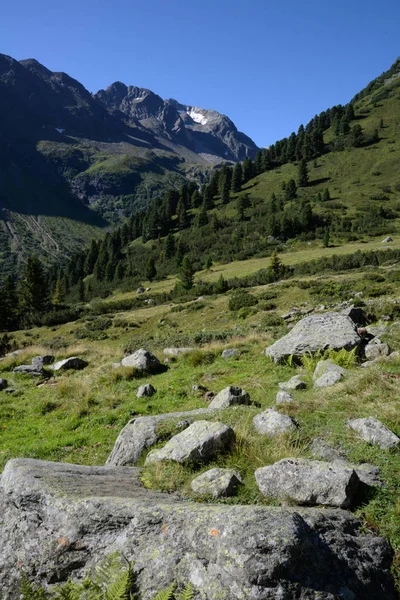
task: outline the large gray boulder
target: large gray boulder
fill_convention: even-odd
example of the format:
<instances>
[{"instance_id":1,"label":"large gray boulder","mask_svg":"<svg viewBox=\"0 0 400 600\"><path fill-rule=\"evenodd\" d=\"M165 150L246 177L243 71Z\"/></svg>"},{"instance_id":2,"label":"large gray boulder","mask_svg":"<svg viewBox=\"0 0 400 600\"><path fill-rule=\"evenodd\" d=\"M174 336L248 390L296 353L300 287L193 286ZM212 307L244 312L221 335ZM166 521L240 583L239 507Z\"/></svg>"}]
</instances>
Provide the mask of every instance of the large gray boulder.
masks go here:
<instances>
[{"instance_id":1,"label":"large gray boulder","mask_svg":"<svg viewBox=\"0 0 400 600\"><path fill-rule=\"evenodd\" d=\"M172 494L163 494L144 489L137 469L82 466L23 459L8 462L1 479L0 496L1 523L0 528L0 586L3 600L20 600L20 571L21 565L28 579L47 587L72 579L82 578L85 569L91 569L114 551L118 551L134 566L138 590L143 600L151 600L157 592L176 581L179 587L192 583L196 597L206 600L273 600L282 599L316 600L353 599L372 600L397 598L390 572L393 553L385 540L365 531L351 514L343 510L200 504L182 501Z\"/></svg>"},{"instance_id":2,"label":"large gray boulder","mask_svg":"<svg viewBox=\"0 0 400 600\"><path fill-rule=\"evenodd\" d=\"M78 357L72 357L59 361L50 366L54 371L67 370L81 370L88 366L88 362Z\"/></svg>"},{"instance_id":3,"label":"large gray boulder","mask_svg":"<svg viewBox=\"0 0 400 600\"><path fill-rule=\"evenodd\" d=\"M366 418L354 419L348 420L348 427L357 433L365 441L373 445L377 445L382 449L387 450L399 446L400 442L400 438L383 424L378 420L372 417Z\"/></svg>"},{"instance_id":4,"label":"large gray boulder","mask_svg":"<svg viewBox=\"0 0 400 600\"><path fill-rule=\"evenodd\" d=\"M13 370L13 373L20 374L28 374L34 376L38 376L42 375L44 369L40 368L39 369L32 365L18 365L20 366L16 366Z\"/></svg>"},{"instance_id":5,"label":"large gray boulder","mask_svg":"<svg viewBox=\"0 0 400 600\"><path fill-rule=\"evenodd\" d=\"M143 348L136 351L132 354L123 358L120 364L124 367L133 367L140 371L150 371L155 370L159 368L160 364L159 360L149 351Z\"/></svg>"},{"instance_id":6,"label":"large gray boulder","mask_svg":"<svg viewBox=\"0 0 400 600\"><path fill-rule=\"evenodd\" d=\"M257 432L267 437L271 438L295 431L297 427L296 422L289 416L274 410L275 409L267 409L267 410L255 416L253 422L255 428Z\"/></svg>"},{"instance_id":7,"label":"large gray boulder","mask_svg":"<svg viewBox=\"0 0 400 600\"><path fill-rule=\"evenodd\" d=\"M255 473L257 484L262 494L269 498L274 498L308 506L322 505L346 508L352 505L359 487L360 481L354 469L340 463L331 463L314 460L295 458L287 458L277 462L272 465L259 468Z\"/></svg>"},{"instance_id":8,"label":"large gray boulder","mask_svg":"<svg viewBox=\"0 0 400 600\"><path fill-rule=\"evenodd\" d=\"M48 366L54 362L54 356L52 355L43 355L39 356L35 356L32 360L31 363L34 368L39 371L43 369L44 366Z\"/></svg>"},{"instance_id":9,"label":"large gray boulder","mask_svg":"<svg viewBox=\"0 0 400 600\"><path fill-rule=\"evenodd\" d=\"M137 417L129 421L126 426L122 429L108 458L106 464L119 467L121 466L134 465L142 455L144 451L158 442L160 437L157 431L157 425L163 421L174 419L185 419L192 422L195 417L199 415L210 415L216 412L206 408L190 411L167 413L153 416Z\"/></svg>"},{"instance_id":10,"label":"large gray boulder","mask_svg":"<svg viewBox=\"0 0 400 600\"><path fill-rule=\"evenodd\" d=\"M206 462L216 457L219 453L230 449L234 443L235 439L235 434L231 427L219 422L201 421L196 421L186 429L169 440L165 446L158 450L153 450L147 455L145 464L149 464L162 461L171 461L180 463L191 462L197 463Z\"/></svg>"},{"instance_id":11,"label":"large gray boulder","mask_svg":"<svg viewBox=\"0 0 400 600\"><path fill-rule=\"evenodd\" d=\"M191 490L198 495L206 495L214 498L227 497L234 495L238 487L242 482L240 474L236 471L232 469L217 468L213 468L195 478L191 483Z\"/></svg>"},{"instance_id":12,"label":"large gray boulder","mask_svg":"<svg viewBox=\"0 0 400 600\"><path fill-rule=\"evenodd\" d=\"M291 356L298 358L307 353L315 354L318 351L324 351L330 349L339 350L343 348L347 350L351 350L360 344L361 339L356 330L356 325L349 317L339 313L332 312L328 313L310 315L298 322L288 334L266 349L266 356L272 358L275 362L279 362Z\"/></svg>"},{"instance_id":13,"label":"large gray boulder","mask_svg":"<svg viewBox=\"0 0 400 600\"><path fill-rule=\"evenodd\" d=\"M251 403L249 394L246 391L239 387L233 386L228 386L218 393L216 397L212 401L209 406L209 408L216 409L224 409L230 406L239 404L250 405Z\"/></svg>"}]
</instances>

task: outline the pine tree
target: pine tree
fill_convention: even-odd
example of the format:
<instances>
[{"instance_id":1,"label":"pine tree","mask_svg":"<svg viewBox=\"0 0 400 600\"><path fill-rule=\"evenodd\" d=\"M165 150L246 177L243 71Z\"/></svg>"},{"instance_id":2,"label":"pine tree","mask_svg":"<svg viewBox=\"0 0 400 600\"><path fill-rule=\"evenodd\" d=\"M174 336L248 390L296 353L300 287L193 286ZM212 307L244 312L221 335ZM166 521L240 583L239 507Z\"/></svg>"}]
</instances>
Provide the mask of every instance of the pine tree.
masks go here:
<instances>
[{"instance_id":1,"label":"pine tree","mask_svg":"<svg viewBox=\"0 0 400 600\"><path fill-rule=\"evenodd\" d=\"M325 188L322 195L322 201L325 202L330 200L331 199L329 189L327 188Z\"/></svg>"},{"instance_id":2,"label":"pine tree","mask_svg":"<svg viewBox=\"0 0 400 600\"><path fill-rule=\"evenodd\" d=\"M175 244L175 239L173 234L169 233L164 242L164 258L167 260L171 259L175 254L176 249Z\"/></svg>"},{"instance_id":3,"label":"pine tree","mask_svg":"<svg viewBox=\"0 0 400 600\"><path fill-rule=\"evenodd\" d=\"M177 211L177 217L178 229L181 230L185 229L188 225L188 217L185 205L182 199L180 199L178 204Z\"/></svg>"},{"instance_id":4,"label":"pine tree","mask_svg":"<svg viewBox=\"0 0 400 600\"><path fill-rule=\"evenodd\" d=\"M200 227L208 224L208 216L207 209L205 203L203 203L203 204L197 215L196 223L197 227Z\"/></svg>"},{"instance_id":5,"label":"pine tree","mask_svg":"<svg viewBox=\"0 0 400 600\"><path fill-rule=\"evenodd\" d=\"M298 184L300 187L304 187L308 185L309 179L307 163L306 159L303 158L300 162L298 169Z\"/></svg>"},{"instance_id":6,"label":"pine tree","mask_svg":"<svg viewBox=\"0 0 400 600\"><path fill-rule=\"evenodd\" d=\"M330 236L329 229L325 229L323 239L323 246L328 249L330 241Z\"/></svg>"},{"instance_id":7,"label":"pine tree","mask_svg":"<svg viewBox=\"0 0 400 600\"><path fill-rule=\"evenodd\" d=\"M297 190L295 181L292 179L290 179L285 188L285 198L288 202L296 198L296 192Z\"/></svg>"},{"instance_id":8,"label":"pine tree","mask_svg":"<svg viewBox=\"0 0 400 600\"><path fill-rule=\"evenodd\" d=\"M276 250L274 250L271 255L270 270L273 272L275 280L278 280L283 272L283 264L280 259Z\"/></svg>"},{"instance_id":9,"label":"pine tree","mask_svg":"<svg viewBox=\"0 0 400 600\"><path fill-rule=\"evenodd\" d=\"M380 129L384 129L384 122L382 118L380 120L379 127Z\"/></svg>"},{"instance_id":10,"label":"pine tree","mask_svg":"<svg viewBox=\"0 0 400 600\"><path fill-rule=\"evenodd\" d=\"M354 147L359 147L362 145L363 139L363 135L361 125L357 124L352 127L351 132L351 142Z\"/></svg>"},{"instance_id":11,"label":"pine tree","mask_svg":"<svg viewBox=\"0 0 400 600\"><path fill-rule=\"evenodd\" d=\"M78 298L79 302L84 302L85 300L85 288L84 283L82 279L81 278L78 282L77 288Z\"/></svg>"},{"instance_id":12,"label":"pine tree","mask_svg":"<svg viewBox=\"0 0 400 600\"><path fill-rule=\"evenodd\" d=\"M18 324L18 298L15 284L13 278L9 275L7 277L3 286L0 290L0 331L7 331L16 328Z\"/></svg>"},{"instance_id":13,"label":"pine tree","mask_svg":"<svg viewBox=\"0 0 400 600\"><path fill-rule=\"evenodd\" d=\"M231 188L232 192L236 193L236 192L240 191L242 183L242 167L240 163L236 163L236 164L233 170L232 180L231 184Z\"/></svg>"},{"instance_id":14,"label":"pine tree","mask_svg":"<svg viewBox=\"0 0 400 600\"><path fill-rule=\"evenodd\" d=\"M249 181L253 176L253 164L250 158L246 157L243 162L243 183L245 183Z\"/></svg>"},{"instance_id":15,"label":"pine tree","mask_svg":"<svg viewBox=\"0 0 400 600\"><path fill-rule=\"evenodd\" d=\"M196 189L193 193L191 197L191 204L192 208L197 208L201 205L202 201L202 197L198 190Z\"/></svg>"},{"instance_id":16,"label":"pine tree","mask_svg":"<svg viewBox=\"0 0 400 600\"><path fill-rule=\"evenodd\" d=\"M178 277L180 281L183 288L188 290L193 287L193 279L194 273L193 266L189 258L185 255L182 262Z\"/></svg>"},{"instance_id":17,"label":"pine tree","mask_svg":"<svg viewBox=\"0 0 400 600\"><path fill-rule=\"evenodd\" d=\"M37 256L33 255L28 258L25 267L22 279L19 286L19 294L21 311L29 312L42 312L47 308L48 300L48 288L42 265Z\"/></svg>"},{"instance_id":18,"label":"pine tree","mask_svg":"<svg viewBox=\"0 0 400 600\"><path fill-rule=\"evenodd\" d=\"M65 301L65 295L64 288L60 279L61 278L58 278L56 283L55 290L52 299L52 304L57 308L63 305Z\"/></svg>"},{"instance_id":19,"label":"pine tree","mask_svg":"<svg viewBox=\"0 0 400 600\"><path fill-rule=\"evenodd\" d=\"M147 263L146 268L146 275L147 279L151 282L153 281L157 274L154 257L150 257Z\"/></svg>"}]
</instances>

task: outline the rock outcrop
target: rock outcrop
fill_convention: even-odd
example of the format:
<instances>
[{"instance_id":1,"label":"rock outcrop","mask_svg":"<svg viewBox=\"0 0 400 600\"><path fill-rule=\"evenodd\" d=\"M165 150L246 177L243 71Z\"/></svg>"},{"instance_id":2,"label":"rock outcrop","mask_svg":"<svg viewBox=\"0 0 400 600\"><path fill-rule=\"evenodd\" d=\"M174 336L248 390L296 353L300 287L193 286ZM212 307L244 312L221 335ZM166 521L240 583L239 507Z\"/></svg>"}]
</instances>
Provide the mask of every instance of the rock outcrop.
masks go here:
<instances>
[{"instance_id":1,"label":"rock outcrop","mask_svg":"<svg viewBox=\"0 0 400 600\"><path fill-rule=\"evenodd\" d=\"M133 564L142 600L148 600L175 580L180 587L191 581L196 596L203 599L258 600L292 598L308 600L358 599L369 600L396 600L396 594L390 572L392 552L385 540L363 531L358 520L343 510L200 504L180 501L175 495L157 493L143 488L137 469L80 466L23 459L8 462L1 479L0 502L2 521L0 528L0 586L3 600L18 600L20 596L19 583L21 565L28 578L46 586L83 576L83 570L92 568L111 552L118 551Z\"/></svg>"},{"instance_id":2,"label":"rock outcrop","mask_svg":"<svg viewBox=\"0 0 400 600\"><path fill-rule=\"evenodd\" d=\"M272 358L275 362L279 362L291 356L298 358L307 353L315 354L318 351L323 351L331 349L338 350L342 349L351 350L360 344L361 339L357 332L355 323L348 317L340 313L329 312L331 313L318 314L310 315L298 322L288 334L266 349L266 356Z\"/></svg>"}]
</instances>

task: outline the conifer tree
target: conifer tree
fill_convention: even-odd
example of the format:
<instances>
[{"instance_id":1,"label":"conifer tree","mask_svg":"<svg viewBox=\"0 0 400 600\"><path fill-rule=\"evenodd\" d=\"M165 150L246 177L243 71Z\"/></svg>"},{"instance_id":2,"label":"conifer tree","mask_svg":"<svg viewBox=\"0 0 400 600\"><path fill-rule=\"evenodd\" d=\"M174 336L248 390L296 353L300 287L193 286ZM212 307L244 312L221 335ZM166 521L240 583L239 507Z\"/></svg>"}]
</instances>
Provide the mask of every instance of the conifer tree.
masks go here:
<instances>
[{"instance_id":1,"label":"conifer tree","mask_svg":"<svg viewBox=\"0 0 400 600\"><path fill-rule=\"evenodd\" d=\"M204 202L201 208L198 213L196 221L196 225L199 227L203 226L208 224L208 216L207 209L205 204Z\"/></svg>"},{"instance_id":2,"label":"conifer tree","mask_svg":"<svg viewBox=\"0 0 400 600\"><path fill-rule=\"evenodd\" d=\"M274 250L271 255L270 270L273 272L275 280L278 280L283 272L283 264L280 259L276 250Z\"/></svg>"},{"instance_id":3,"label":"conifer tree","mask_svg":"<svg viewBox=\"0 0 400 600\"><path fill-rule=\"evenodd\" d=\"M330 240L330 235L328 227L324 232L323 242L323 246L326 248L330 247L329 246Z\"/></svg>"},{"instance_id":4,"label":"conifer tree","mask_svg":"<svg viewBox=\"0 0 400 600\"><path fill-rule=\"evenodd\" d=\"M60 278L58 278L56 282L55 290L52 299L52 304L57 308L63 305L65 301L65 295L64 288L63 286Z\"/></svg>"},{"instance_id":5,"label":"conifer tree","mask_svg":"<svg viewBox=\"0 0 400 600\"><path fill-rule=\"evenodd\" d=\"M193 279L194 273L193 266L190 260L186 254L182 261L178 276L180 281L183 288L188 290L193 287Z\"/></svg>"},{"instance_id":6,"label":"conifer tree","mask_svg":"<svg viewBox=\"0 0 400 600\"><path fill-rule=\"evenodd\" d=\"M231 188L232 192L236 193L236 192L240 191L242 183L242 167L240 163L236 163L236 164L233 170L232 180L231 184Z\"/></svg>"},{"instance_id":7,"label":"conifer tree","mask_svg":"<svg viewBox=\"0 0 400 600\"><path fill-rule=\"evenodd\" d=\"M331 199L329 189L327 188L325 188L322 195L322 201L325 202L330 200Z\"/></svg>"},{"instance_id":8,"label":"conifer tree","mask_svg":"<svg viewBox=\"0 0 400 600\"><path fill-rule=\"evenodd\" d=\"M147 263L146 268L146 275L147 279L151 282L153 281L157 274L154 257L150 257Z\"/></svg>"},{"instance_id":9,"label":"conifer tree","mask_svg":"<svg viewBox=\"0 0 400 600\"><path fill-rule=\"evenodd\" d=\"M309 181L309 176L308 171L307 162L305 158L303 158L300 162L298 169L298 185L301 187L306 187Z\"/></svg>"},{"instance_id":10,"label":"conifer tree","mask_svg":"<svg viewBox=\"0 0 400 600\"><path fill-rule=\"evenodd\" d=\"M175 254L176 249L175 244L175 239L173 234L169 233L165 239L164 244L164 258L168 260L172 258Z\"/></svg>"},{"instance_id":11,"label":"conifer tree","mask_svg":"<svg viewBox=\"0 0 400 600\"><path fill-rule=\"evenodd\" d=\"M253 164L250 158L246 157L243 162L243 183L245 183L249 181L253 176Z\"/></svg>"},{"instance_id":12,"label":"conifer tree","mask_svg":"<svg viewBox=\"0 0 400 600\"><path fill-rule=\"evenodd\" d=\"M19 297L21 310L27 312L42 312L47 308L48 300L48 289L46 280L41 262L36 255L28 257L25 267L22 279L19 286Z\"/></svg>"},{"instance_id":13,"label":"conifer tree","mask_svg":"<svg viewBox=\"0 0 400 600\"><path fill-rule=\"evenodd\" d=\"M85 288L84 283L82 279L81 278L78 282L77 289L78 298L79 302L84 302L85 300Z\"/></svg>"},{"instance_id":14,"label":"conifer tree","mask_svg":"<svg viewBox=\"0 0 400 600\"><path fill-rule=\"evenodd\" d=\"M177 212L177 217L178 229L181 230L185 229L188 225L188 217L185 205L182 199L183 198L181 198L178 203Z\"/></svg>"},{"instance_id":15,"label":"conifer tree","mask_svg":"<svg viewBox=\"0 0 400 600\"><path fill-rule=\"evenodd\" d=\"M296 192L297 190L295 181L292 179L290 179L285 188L285 200L290 201L296 198Z\"/></svg>"},{"instance_id":16,"label":"conifer tree","mask_svg":"<svg viewBox=\"0 0 400 600\"><path fill-rule=\"evenodd\" d=\"M15 284L13 278L9 275L7 277L3 286L0 290L0 331L7 331L16 328L18 324L18 298Z\"/></svg>"}]
</instances>

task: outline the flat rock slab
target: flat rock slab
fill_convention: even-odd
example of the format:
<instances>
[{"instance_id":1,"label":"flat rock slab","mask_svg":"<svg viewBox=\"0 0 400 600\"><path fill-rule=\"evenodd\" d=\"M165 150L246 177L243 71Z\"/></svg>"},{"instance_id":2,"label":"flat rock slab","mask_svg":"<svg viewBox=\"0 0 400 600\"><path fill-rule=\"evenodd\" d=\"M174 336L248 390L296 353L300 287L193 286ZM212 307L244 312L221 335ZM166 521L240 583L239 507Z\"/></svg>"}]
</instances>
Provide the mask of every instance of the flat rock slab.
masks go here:
<instances>
[{"instance_id":1,"label":"flat rock slab","mask_svg":"<svg viewBox=\"0 0 400 600\"><path fill-rule=\"evenodd\" d=\"M369 418L353 419L348 421L348 427L355 431L365 441L373 445L376 445L385 450L398 447L400 443L400 438L383 424L378 420L372 417L368 417Z\"/></svg>"},{"instance_id":2,"label":"flat rock slab","mask_svg":"<svg viewBox=\"0 0 400 600\"><path fill-rule=\"evenodd\" d=\"M292 356L298 358L307 353L313 354L319 351L324 351L330 349L339 350L343 348L347 350L351 350L360 344L361 339L357 332L355 323L347 316L340 313L329 312L331 313L318 314L310 315L298 322L288 334L266 349L266 356L272 358L275 362L279 362Z\"/></svg>"},{"instance_id":3,"label":"flat rock slab","mask_svg":"<svg viewBox=\"0 0 400 600\"><path fill-rule=\"evenodd\" d=\"M296 430L297 426L296 422L291 417L272 409L267 409L267 410L255 416L253 422L255 428L257 432L270 438L276 437Z\"/></svg>"},{"instance_id":4,"label":"flat rock slab","mask_svg":"<svg viewBox=\"0 0 400 600\"><path fill-rule=\"evenodd\" d=\"M156 393L156 389L151 385L153 384L143 384L138 388L136 396L138 398L146 397L150 397L154 395Z\"/></svg>"},{"instance_id":5,"label":"flat rock slab","mask_svg":"<svg viewBox=\"0 0 400 600\"><path fill-rule=\"evenodd\" d=\"M215 411L205 408L190 411L167 413L158 415L134 418L128 422L126 426L122 429L108 458L106 464L116 466L121 466L134 465L139 459L144 451L158 442L157 425L164 420L183 418L192 422L194 418L200 415L210 415L215 414Z\"/></svg>"},{"instance_id":6,"label":"flat rock slab","mask_svg":"<svg viewBox=\"0 0 400 600\"><path fill-rule=\"evenodd\" d=\"M143 371L148 371L155 370L160 367L160 363L158 359L149 351L143 348L138 350L132 354L123 358L120 364L124 367L133 367L138 370Z\"/></svg>"},{"instance_id":7,"label":"flat rock slab","mask_svg":"<svg viewBox=\"0 0 400 600\"><path fill-rule=\"evenodd\" d=\"M216 409L224 409L229 407L229 406L241 404L244 405L250 405L251 403L249 394L246 391L239 387L233 386L228 386L220 392L217 395L212 401L209 406L209 408Z\"/></svg>"},{"instance_id":8,"label":"flat rock slab","mask_svg":"<svg viewBox=\"0 0 400 600\"><path fill-rule=\"evenodd\" d=\"M50 367L55 371L66 370L81 370L88 366L88 362L78 357L71 357L57 362Z\"/></svg>"},{"instance_id":9,"label":"flat rock slab","mask_svg":"<svg viewBox=\"0 0 400 600\"><path fill-rule=\"evenodd\" d=\"M158 450L153 450L147 455L145 464L149 464L162 461L171 461L180 463L189 462L199 463L208 461L216 457L218 453L226 451L230 449L234 443L235 439L235 434L231 427L219 422L201 421L196 421L186 429L169 440L165 446Z\"/></svg>"},{"instance_id":10,"label":"flat rock slab","mask_svg":"<svg viewBox=\"0 0 400 600\"><path fill-rule=\"evenodd\" d=\"M270 466L262 467L256 470L255 475L258 487L265 497L279 499L285 501L294 502L300 505L310 506L321 505L346 508L351 506L359 489L360 481L354 469L340 463L333 463L297 458L288 458L279 461Z\"/></svg>"},{"instance_id":11,"label":"flat rock slab","mask_svg":"<svg viewBox=\"0 0 400 600\"><path fill-rule=\"evenodd\" d=\"M233 496L235 494L238 487L242 482L240 474L236 471L232 469L214 468L207 471L194 479L191 483L191 487L192 491L199 495L207 495L216 498Z\"/></svg>"},{"instance_id":12,"label":"flat rock slab","mask_svg":"<svg viewBox=\"0 0 400 600\"><path fill-rule=\"evenodd\" d=\"M363 532L357 519L343 510L200 504L180 501L175 495L158 493L142 488L137 469L80 466L23 459L8 462L2 477L0 491L1 524L0 533L0 589L7 600L19 600L20 564L29 579L49 587L60 581L81 578L85 569L91 569L105 557L117 550L129 561L133 561L140 595L145 600L149 600L174 581L181 587L191 581L196 595L203 599L258 600L302 598L309 600L357 599L370 600L397 598L390 572L392 551L384 539Z\"/></svg>"},{"instance_id":13,"label":"flat rock slab","mask_svg":"<svg viewBox=\"0 0 400 600\"><path fill-rule=\"evenodd\" d=\"M286 382L281 382L278 384L280 389L286 391L290 390L294 390L305 389L306 387L306 383L302 380L300 375L296 375Z\"/></svg>"},{"instance_id":14,"label":"flat rock slab","mask_svg":"<svg viewBox=\"0 0 400 600\"><path fill-rule=\"evenodd\" d=\"M41 376L43 371L42 368L37 369L35 366L31 365L19 365L13 369L13 373L20 374L29 374L33 376Z\"/></svg>"}]
</instances>

